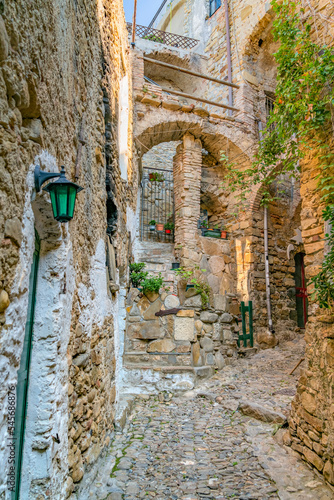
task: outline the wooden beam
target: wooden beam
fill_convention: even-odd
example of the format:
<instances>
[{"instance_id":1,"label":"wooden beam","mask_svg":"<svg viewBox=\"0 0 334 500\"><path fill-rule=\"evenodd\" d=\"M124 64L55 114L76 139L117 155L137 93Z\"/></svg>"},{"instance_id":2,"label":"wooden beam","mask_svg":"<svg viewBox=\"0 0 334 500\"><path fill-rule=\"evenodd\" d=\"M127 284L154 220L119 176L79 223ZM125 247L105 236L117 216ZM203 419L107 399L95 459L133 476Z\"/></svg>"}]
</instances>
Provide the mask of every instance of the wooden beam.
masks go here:
<instances>
[{"instance_id":1,"label":"wooden beam","mask_svg":"<svg viewBox=\"0 0 334 500\"><path fill-rule=\"evenodd\" d=\"M135 47L135 43L136 27L136 23L137 5L137 0L134 0L134 10L133 15L132 32L132 40L131 45L133 49Z\"/></svg>"},{"instance_id":2,"label":"wooden beam","mask_svg":"<svg viewBox=\"0 0 334 500\"><path fill-rule=\"evenodd\" d=\"M180 71L188 74L202 78L221 84L231 87L239 89L240 88L238 85L225 81L192 71L188 69L177 66L157 60L149 58L144 56L143 58L144 60L145 61L172 69Z\"/></svg>"},{"instance_id":3,"label":"wooden beam","mask_svg":"<svg viewBox=\"0 0 334 500\"><path fill-rule=\"evenodd\" d=\"M208 100L198 97L194 95L188 94L178 91L173 90L157 85L161 90L170 94L179 96L187 98L198 101L215 106L234 111L238 112L240 110L239 109L223 104Z\"/></svg>"}]
</instances>

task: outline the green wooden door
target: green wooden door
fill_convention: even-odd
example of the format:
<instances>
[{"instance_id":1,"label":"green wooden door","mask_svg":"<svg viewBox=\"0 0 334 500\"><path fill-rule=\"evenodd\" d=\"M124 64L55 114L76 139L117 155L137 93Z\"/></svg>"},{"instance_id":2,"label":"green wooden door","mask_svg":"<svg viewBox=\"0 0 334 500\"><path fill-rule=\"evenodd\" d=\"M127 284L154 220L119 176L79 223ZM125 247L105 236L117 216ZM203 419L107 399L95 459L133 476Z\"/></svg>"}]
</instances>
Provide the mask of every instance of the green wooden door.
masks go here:
<instances>
[{"instance_id":1,"label":"green wooden door","mask_svg":"<svg viewBox=\"0 0 334 500\"><path fill-rule=\"evenodd\" d=\"M38 266L40 247L40 241L37 232L35 232L35 248L29 282L29 288L28 311L23 348L18 375L18 379L16 393L15 432L14 430L15 446L15 457L16 479L15 492L12 493L12 500L18 500L20 497L20 490L21 472L23 453L25 427L27 404L27 399L29 380L29 374L33 333L36 292Z\"/></svg>"}]
</instances>

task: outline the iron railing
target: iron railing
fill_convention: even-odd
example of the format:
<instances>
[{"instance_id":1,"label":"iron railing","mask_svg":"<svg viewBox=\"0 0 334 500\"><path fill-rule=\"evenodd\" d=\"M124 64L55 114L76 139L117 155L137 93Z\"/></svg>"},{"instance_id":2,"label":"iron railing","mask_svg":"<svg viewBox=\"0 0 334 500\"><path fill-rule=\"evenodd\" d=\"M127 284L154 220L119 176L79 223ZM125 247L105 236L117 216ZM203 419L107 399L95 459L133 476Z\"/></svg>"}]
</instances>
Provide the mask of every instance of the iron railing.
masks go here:
<instances>
[{"instance_id":1,"label":"iron railing","mask_svg":"<svg viewBox=\"0 0 334 500\"><path fill-rule=\"evenodd\" d=\"M136 35L140 38L170 46L185 49L191 49L197 45L199 41L195 39L176 34L163 31L152 28L146 27L140 25L136 25ZM127 28L130 35L132 32L132 23L127 23Z\"/></svg>"},{"instance_id":2,"label":"iron railing","mask_svg":"<svg viewBox=\"0 0 334 500\"><path fill-rule=\"evenodd\" d=\"M174 229L167 233L163 226L162 230L157 230L156 226L152 227L149 224L153 219L156 223L164 225L168 223L174 224L174 200L173 177L173 172L169 170L157 169L144 167L141 185L141 219L140 232L141 240L150 241L155 241L171 243L174 241ZM159 180L154 180L150 179L155 172L159 174Z\"/></svg>"}]
</instances>

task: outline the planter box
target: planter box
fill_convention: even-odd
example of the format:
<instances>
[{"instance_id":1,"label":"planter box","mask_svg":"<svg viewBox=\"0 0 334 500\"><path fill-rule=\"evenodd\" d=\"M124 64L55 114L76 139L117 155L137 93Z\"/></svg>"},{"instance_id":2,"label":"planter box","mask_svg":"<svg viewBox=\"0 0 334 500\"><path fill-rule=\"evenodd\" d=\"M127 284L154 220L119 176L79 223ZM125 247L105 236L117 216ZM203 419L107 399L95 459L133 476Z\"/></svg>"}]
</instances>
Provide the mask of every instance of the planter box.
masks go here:
<instances>
[{"instance_id":1,"label":"planter box","mask_svg":"<svg viewBox=\"0 0 334 500\"><path fill-rule=\"evenodd\" d=\"M202 236L206 237L210 237L220 239L221 237L221 233L220 229L219 231L204 229L202 231Z\"/></svg>"}]
</instances>

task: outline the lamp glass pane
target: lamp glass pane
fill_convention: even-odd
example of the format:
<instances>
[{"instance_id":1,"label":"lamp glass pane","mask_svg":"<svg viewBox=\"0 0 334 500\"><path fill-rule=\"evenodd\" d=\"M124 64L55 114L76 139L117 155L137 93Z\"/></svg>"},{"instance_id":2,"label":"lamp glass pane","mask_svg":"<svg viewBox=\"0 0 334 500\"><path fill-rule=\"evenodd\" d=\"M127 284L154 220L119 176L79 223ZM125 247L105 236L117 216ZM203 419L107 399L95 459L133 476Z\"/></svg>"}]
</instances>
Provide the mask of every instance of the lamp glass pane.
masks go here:
<instances>
[{"instance_id":1,"label":"lamp glass pane","mask_svg":"<svg viewBox=\"0 0 334 500\"><path fill-rule=\"evenodd\" d=\"M68 204L68 216L72 218L73 216L74 209L75 205L76 195L77 190L76 187L72 186L69 186L68 189L68 197L69 195Z\"/></svg>"},{"instance_id":2,"label":"lamp glass pane","mask_svg":"<svg viewBox=\"0 0 334 500\"><path fill-rule=\"evenodd\" d=\"M67 210L68 190L68 186L64 185L57 185L57 186L56 190L55 190L58 203L58 209L59 211L58 216L67 216Z\"/></svg>"},{"instance_id":3,"label":"lamp glass pane","mask_svg":"<svg viewBox=\"0 0 334 500\"><path fill-rule=\"evenodd\" d=\"M54 218L57 218L58 214L56 199L56 196L55 191L51 190L50 193L50 195L52 207Z\"/></svg>"}]
</instances>

